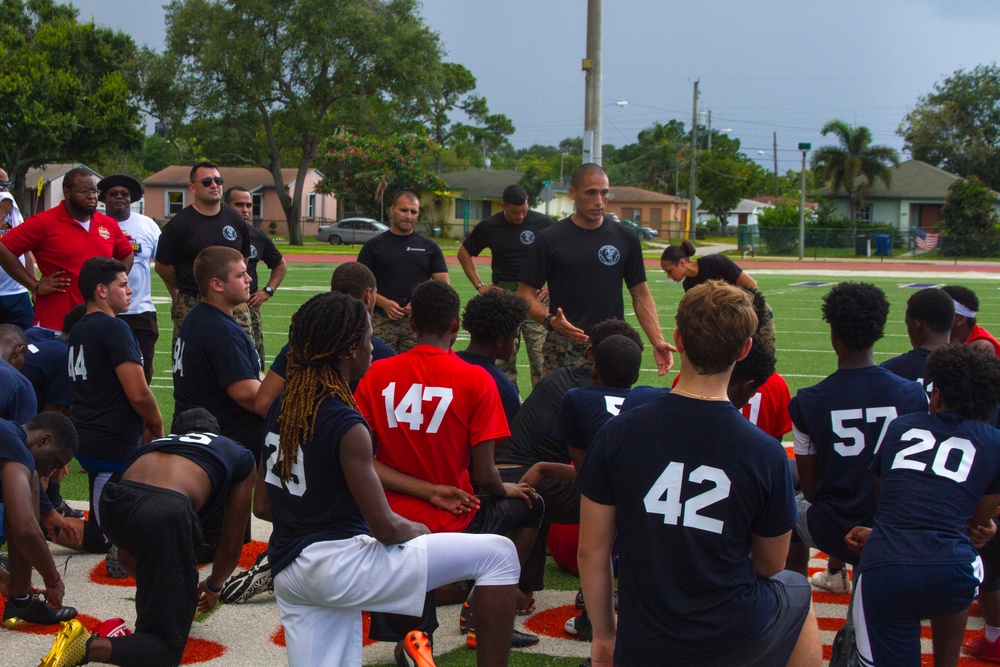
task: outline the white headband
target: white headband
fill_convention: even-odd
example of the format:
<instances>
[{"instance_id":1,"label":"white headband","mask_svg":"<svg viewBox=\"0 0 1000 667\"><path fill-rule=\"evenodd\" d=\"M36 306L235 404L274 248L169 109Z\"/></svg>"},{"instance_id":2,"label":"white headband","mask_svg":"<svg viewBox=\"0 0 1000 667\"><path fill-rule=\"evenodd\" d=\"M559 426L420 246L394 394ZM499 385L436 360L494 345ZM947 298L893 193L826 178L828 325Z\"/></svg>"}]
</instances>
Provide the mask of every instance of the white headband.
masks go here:
<instances>
[{"instance_id":1,"label":"white headband","mask_svg":"<svg viewBox=\"0 0 1000 667\"><path fill-rule=\"evenodd\" d=\"M955 309L955 314L964 316L968 318L975 318L977 313L971 310L962 304L957 301L954 301Z\"/></svg>"}]
</instances>

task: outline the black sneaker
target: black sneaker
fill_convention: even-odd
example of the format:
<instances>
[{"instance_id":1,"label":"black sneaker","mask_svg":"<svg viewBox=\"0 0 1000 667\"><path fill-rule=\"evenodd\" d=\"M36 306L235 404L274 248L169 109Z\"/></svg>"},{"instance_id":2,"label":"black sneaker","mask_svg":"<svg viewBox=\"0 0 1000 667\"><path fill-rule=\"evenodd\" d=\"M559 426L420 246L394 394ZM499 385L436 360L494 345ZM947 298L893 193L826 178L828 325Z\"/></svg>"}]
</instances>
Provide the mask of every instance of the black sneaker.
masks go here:
<instances>
[{"instance_id":1,"label":"black sneaker","mask_svg":"<svg viewBox=\"0 0 1000 667\"><path fill-rule=\"evenodd\" d=\"M570 635L575 637L580 640L589 642L592 641L593 635L592 625L585 609L582 614L567 621L564 626L564 630Z\"/></svg>"},{"instance_id":2,"label":"black sneaker","mask_svg":"<svg viewBox=\"0 0 1000 667\"><path fill-rule=\"evenodd\" d=\"M53 509L65 518L84 519L85 513L81 510L75 509L69 506L67 502L64 499L59 505Z\"/></svg>"},{"instance_id":3,"label":"black sneaker","mask_svg":"<svg viewBox=\"0 0 1000 667\"><path fill-rule=\"evenodd\" d=\"M29 623L41 625L56 625L74 618L77 614L77 609L66 606L56 609L50 606L38 595L33 595L28 605L21 607L16 607L10 599L6 601L3 614L3 627L10 629L17 628Z\"/></svg>"},{"instance_id":4,"label":"black sneaker","mask_svg":"<svg viewBox=\"0 0 1000 667\"><path fill-rule=\"evenodd\" d=\"M471 592L463 606L460 615L460 632L466 635L466 643L469 648L475 649L477 644L476 639L475 627L472 604L472 592ZM511 648L524 648L538 644L540 640L538 636L531 634L515 630L512 631Z\"/></svg>"},{"instance_id":5,"label":"black sneaker","mask_svg":"<svg viewBox=\"0 0 1000 667\"><path fill-rule=\"evenodd\" d=\"M114 579L123 579L129 576L126 570L121 566L118 553L118 548L113 545L108 552L105 559L105 564L107 576Z\"/></svg>"}]
</instances>

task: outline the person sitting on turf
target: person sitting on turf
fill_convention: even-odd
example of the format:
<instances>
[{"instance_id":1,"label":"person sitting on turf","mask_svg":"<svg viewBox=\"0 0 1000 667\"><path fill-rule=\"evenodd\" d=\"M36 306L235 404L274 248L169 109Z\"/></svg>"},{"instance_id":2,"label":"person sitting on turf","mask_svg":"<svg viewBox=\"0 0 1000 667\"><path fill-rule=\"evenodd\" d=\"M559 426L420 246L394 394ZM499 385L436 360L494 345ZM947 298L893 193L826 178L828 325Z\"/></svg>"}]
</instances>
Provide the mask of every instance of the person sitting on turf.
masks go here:
<instances>
[{"instance_id":1,"label":"person sitting on turf","mask_svg":"<svg viewBox=\"0 0 1000 667\"><path fill-rule=\"evenodd\" d=\"M456 351L457 356L467 362L484 368L496 382L505 415L509 424L521 406L518 389L499 367L497 361L507 361L516 358L521 324L527 316L527 302L515 293L503 290L489 290L485 293L477 296L467 302L462 318L462 327L470 333L470 342L465 351Z\"/></svg>"},{"instance_id":2,"label":"person sitting on turf","mask_svg":"<svg viewBox=\"0 0 1000 667\"><path fill-rule=\"evenodd\" d=\"M681 357L680 380L669 394L618 416L606 424L588 451L575 482L581 493L580 575L594 632L591 653L594 667L616 664L749 665L821 665L822 654L808 581L800 574L782 570L796 511L786 453L777 441L746 421L725 395L734 363L749 352L758 321L748 295L738 288L712 280L687 291L678 306L674 342ZM620 608L617 629L613 610L611 548L618 538L620 571Z\"/></svg>"},{"instance_id":3,"label":"person sitting on turf","mask_svg":"<svg viewBox=\"0 0 1000 667\"><path fill-rule=\"evenodd\" d=\"M927 396L920 384L906 380L875 364L873 346L882 337L890 306L883 291L870 283L848 283L837 284L823 297L822 316L830 326L832 346L837 356L837 370L817 385L799 390L788 407L793 424L795 460L801 485L801 493L797 498L799 514L796 532L789 554L789 568L806 574L810 547L818 548L830 556L827 567L813 575L810 582L818 588L836 593L850 593L851 583L844 563L858 564L858 556L845 545L843 537L856 525L870 526L875 512L876 481L868 471L873 453L879 448L889 425L897 416L914 412L927 412Z\"/></svg>"},{"instance_id":4,"label":"person sitting on turf","mask_svg":"<svg viewBox=\"0 0 1000 667\"><path fill-rule=\"evenodd\" d=\"M68 418L56 412L42 412L22 426L7 420L0 420L0 501L3 501L10 571L0 568L0 595L6 598L3 614L3 626L17 627L25 623L50 625L73 619L77 610L62 605L65 585L53 559L39 525L38 514L38 477L66 465L74 456L78 447L77 433ZM38 571L44 583L47 603L31 590L31 569Z\"/></svg>"},{"instance_id":5,"label":"person sitting on turf","mask_svg":"<svg viewBox=\"0 0 1000 667\"><path fill-rule=\"evenodd\" d=\"M393 513L373 465L373 445L365 419L360 415L348 385L366 373L372 357L370 316L362 302L342 294L328 292L309 299L292 318L287 382L281 397L274 402L267 417L267 434L255 501L255 514L274 523L269 552L290 664L317 667L362 664L362 609L413 615L421 612L427 591L457 580L476 579L475 598L480 613L477 661L480 666L507 665L520 571L514 546L505 536L452 533L429 534L427 526ZM397 662L426 667L434 665L426 636L421 632L408 632ZM414 293L414 312L418 312L419 297Z\"/></svg>"},{"instance_id":6,"label":"person sitting on turf","mask_svg":"<svg viewBox=\"0 0 1000 667\"><path fill-rule=\"evenodd\" d=\"M206 613L216 606L221 586L235 568L242 551L244 528L249 518L256 475L253 456L246 448L224 436L216 435L220 429L217 420L204 408L194 408L174 416L175 433L155 440L131 452L119 481L106 483L100 501L102 525L112 543L118 548L121 564L136 583L136 632L125 636L101 637L90 633L78 619L63 623L52 647L39 667L74 667L91 661L128 666L163 667L179 665L196 612ZM201 521L221 509L224 515L222 534L209 575L200 583L195 550L201 546Z\"/></svg>"},{"instance_id":7,"label":"person sitting on turf","mask_svg":"<svg viewBox=\"0 0 1000 667\"><path fill-rule=\"evenodd\" d=\"M1000 360L991 352L969 346L947 345L938 347L926 360L926 377L933 383L929 413L906 414L893 421L872 460L871 471L880 478L878 507L873 527L856 527L846 536L846 543L861 554L852 608L861 665L917 667L921 664L921 618L931 618L935 666L957 665L969 607L982 580L982 562L974 546L982 546L997 530L992 518L1000 499L1000 433L987 423L994 405L1000 402Z\"/></svg>"},{"instance_id":8,"label":"person sitting on turf","mask_svg":"<svg viewBox=\"0 0 1000 667\"><path fill-rule=\"evenodd\" d=\"M881 365L901 377L922 383L929 395L932 389L926 379L924 370L928 356L939 347L949 344L955 317L955 303L945 290L934 288L924 288L912 294L907 301L905 320L908 336L913 349L905 353L884 362Z\"/></svg>"}]
</instances>

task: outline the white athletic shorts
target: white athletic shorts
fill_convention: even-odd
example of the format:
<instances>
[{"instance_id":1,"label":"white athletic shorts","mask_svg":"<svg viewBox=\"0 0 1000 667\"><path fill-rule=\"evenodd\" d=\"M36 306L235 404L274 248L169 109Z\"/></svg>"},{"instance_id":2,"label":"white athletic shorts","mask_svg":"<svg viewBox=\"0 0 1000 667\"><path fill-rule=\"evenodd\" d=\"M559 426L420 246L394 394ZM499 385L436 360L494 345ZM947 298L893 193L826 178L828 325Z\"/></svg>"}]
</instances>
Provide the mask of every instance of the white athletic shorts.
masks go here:
<instances>
[{"instance_id":1,"label":"white athletic shorts","mask_svg":"<svg viewBox=\"0 0 1000 667\"><path fill-rule=\"evenodd\" d=\"M305 548L293 562L274 577L274 587L284 628L289 662L292 667L362 665L362 610L419 615L423 607L426 592L450 582L474 579L479 586L516 585L521 573L514 544L503 536L440 533L421 536L402 544L386 545L369 536L357 536L350 539L315 543Z\"/></svg>"}]
</instances>

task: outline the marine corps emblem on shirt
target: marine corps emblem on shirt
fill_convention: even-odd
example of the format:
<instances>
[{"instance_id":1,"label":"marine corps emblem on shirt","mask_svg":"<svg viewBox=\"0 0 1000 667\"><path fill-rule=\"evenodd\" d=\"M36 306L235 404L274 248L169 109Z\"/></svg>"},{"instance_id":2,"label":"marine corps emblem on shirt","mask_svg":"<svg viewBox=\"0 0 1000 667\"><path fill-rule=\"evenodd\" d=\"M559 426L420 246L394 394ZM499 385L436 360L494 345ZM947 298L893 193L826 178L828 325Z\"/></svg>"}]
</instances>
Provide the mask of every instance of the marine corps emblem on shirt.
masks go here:
<instances>
[{"instance_id":1,"label":"marine corps emblem on shirt","mask_svg":"<svg viewBox=\"0 0 1000 667\"><path fill-rule=\"evenodd\" d=\"M250 259L256 259L258 256L257 246L251 245L250 255Z\"/></svg>"},{"instance_id":2,"label":"marine corps emblem on shirt","mask_svg":"<svg viewBox=\"0 0 1000 667\"><path fill-rule=\"evenodd\" d=\"M110 238L110 233L108 229L102 225L98 227L98 232L101 237L106 240Z\"/></svg>"},{"instance_id":3,"label":"marine corps emblem on shirt","mask_svg":"<svg viewBox=\"0 0 1000 667\"><path fill-rule=\"evenodd\" d=\"M614 266L620 261L620 252L614 245L605 245L600 248L598 252L599 261L606 266Z\"/></svg>"},{"instance_id":4,"label":"marine corps emblem on shirt","mask_svg":"<svg viewBox=\"0 0 1000 667\"><path fill-rule=\"evenodd\" d=\"M532 244L535 239L535 235L533 231L529 230L525 230L519 235L519 239L522 244L527 245Z\"/></svg>"},{"instance_id":5,"label":"marine corps emblem on shirt","mask_svg":"<svg viewBox=\"0 0 1000 667\"><path fill-rule=\"evenodd\" d=\"M230 241L234 241L237 237L237 233L235 229L231 226L228 225L223 228L222 233L225 238Z\"/></svg>"}]
</instances>

